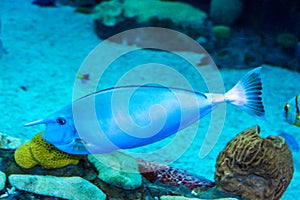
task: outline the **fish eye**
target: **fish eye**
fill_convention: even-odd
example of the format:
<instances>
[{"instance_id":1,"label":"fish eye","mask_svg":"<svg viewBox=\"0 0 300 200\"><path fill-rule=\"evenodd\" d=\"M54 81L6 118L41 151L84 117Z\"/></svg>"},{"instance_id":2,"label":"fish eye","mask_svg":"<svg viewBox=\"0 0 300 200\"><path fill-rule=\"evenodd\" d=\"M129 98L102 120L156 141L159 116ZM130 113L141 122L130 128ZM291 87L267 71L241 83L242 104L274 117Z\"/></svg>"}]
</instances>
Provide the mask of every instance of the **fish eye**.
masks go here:
<instances>
[{"instance_id":1,"label":"fish eye","mask_svg":"<svg viewBox=\"0 0 300 200\"><path fill-rule=\"evenodd\" d=\"M285 111L289 111L288 110L290 106L287 102L286 105L284 107Z\"/></svg>"},{"instance_id":2,"label":"fish eye","mask_svg":"<svg viewBox=\"0 0 300 200\"><path fill-rule=\"evenodd\" d=\"M288 116L288 114L290 106L287 102L285 106L284 105L285 115L286 119Z\"/></svg>"},{"instance_id":3,"label":"fish eye","mask_svg":"<svg viewBox=\"0 0 300 200\"><path fill-rule=\"evenodd\" d=\"M61 125L67 124L66 123L66 119L62 117L58 117L56 120L56 122L60 124Z\"/></svg>"}]
</instances>

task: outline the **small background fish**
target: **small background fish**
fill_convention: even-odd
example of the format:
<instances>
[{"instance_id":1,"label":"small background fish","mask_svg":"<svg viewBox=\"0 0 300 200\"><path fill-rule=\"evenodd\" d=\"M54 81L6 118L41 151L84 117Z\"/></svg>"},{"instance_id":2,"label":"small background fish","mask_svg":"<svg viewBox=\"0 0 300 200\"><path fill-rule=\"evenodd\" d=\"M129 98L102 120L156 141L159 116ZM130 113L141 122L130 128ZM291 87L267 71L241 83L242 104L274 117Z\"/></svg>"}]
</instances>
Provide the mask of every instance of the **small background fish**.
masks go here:
<instances>
[{"instance_id":1,"label":"small background fish","mask_svg":"<svg viewBox=\"0 0 300 200\"><path fill-rule=\"evenodd\" d=\"M297 126L300 127L300 123L299 106L299 101L300 95L298 95L294 97L287 102L284 107L284 116L285 120L289 123Z\"/></svg>"},{"instance_id":2,"label":"small background fish","mask_svg":"<svg viewBox=\"0 0 300 200\"><path fill-rule=\"evenodd\" d=\"M89 79L90 81L89 77L90 79L90 75L88 74L79 74L78 73L77 78L82 80L81 81L82 83L86 83Z\"/></svg>"}]
</instances>

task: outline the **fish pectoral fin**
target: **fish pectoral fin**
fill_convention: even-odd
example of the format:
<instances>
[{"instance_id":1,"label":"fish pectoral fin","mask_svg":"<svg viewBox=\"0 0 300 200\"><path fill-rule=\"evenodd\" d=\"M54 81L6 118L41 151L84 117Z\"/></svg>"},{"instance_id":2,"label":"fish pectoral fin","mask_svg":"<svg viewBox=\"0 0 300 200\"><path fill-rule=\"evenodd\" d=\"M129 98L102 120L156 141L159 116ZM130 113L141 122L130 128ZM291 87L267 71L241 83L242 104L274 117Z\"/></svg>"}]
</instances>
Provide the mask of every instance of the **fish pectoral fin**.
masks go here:
<instances>
[{"instance_id":1,"label":"fish pectoral fin","mask_svg":"<svg viewBox=\"0 0 300 200\"><path fill-rule=\"evenodd\" d=\"M86 146L88 146L88 143L87 143L83 140L79 138L75 138L73 141L74 144L72 146L72 150L75 151L81 151L86 149Z\"/></svg>"}]
</instances>

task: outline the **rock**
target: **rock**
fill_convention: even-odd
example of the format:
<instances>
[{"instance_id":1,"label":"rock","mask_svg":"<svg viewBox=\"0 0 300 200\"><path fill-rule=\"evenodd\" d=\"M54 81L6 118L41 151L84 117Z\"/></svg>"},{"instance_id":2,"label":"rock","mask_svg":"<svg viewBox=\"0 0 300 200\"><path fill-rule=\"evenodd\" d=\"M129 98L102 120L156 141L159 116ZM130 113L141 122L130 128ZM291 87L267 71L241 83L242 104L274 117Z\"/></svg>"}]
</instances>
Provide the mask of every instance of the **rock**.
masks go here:
<instances>
[{"instance_id":1,"label":"rock","mask_svg":"<svg viewBox=\"0 0 300 200\"><path fill-rule=\"evenodd\" d=\"M98 173L98 178L105 182L117 187L122 188L128 190L132 190L138 188L142 185L142 178L138 170L138 165L137 161L133 158L123 153L119 152L115 152L111 154L105 154L89 155L88 158L91 163L97 168Z\"/></svg>"},{"instance_id":2,"label":"rock","mask_svg":"<svg viewBox=\"0 0 300 200\"><path fill-rule=\"evenodd\" d=\"M216 165L215 179L218 186L227 193L235 194L243 198L250 199L256 199L275 200L280 198L287 188L293 176L294 169L292 155L285 141L285 139L279 136L278 137L270 136L266 138L261 138L259 135L261 129L257 126L248 129L239 134L229 142L223 151L219 154Z\"/></svg>"},{"instance_id":3,"label":"rock","mask_svg":"<svg viewBox=\"0 0 300 200\"><path fill-rule=\"evenodd\" d=\"M28 192L62 198L76 200L84 200L84 199L88 200L92 198L97 200L106 199L106 195L97 187L88 181L80 177L58 177L52 176L30 175L19 175L15 174L8 177L10 184L20 190L24 190Z\"/></svg>"},{"instance_id":4,"label":"rock","mask_svg":"<svg viewBox=\"0 0 300 200\"><path fill-rule=\"evenodd\" d=\"M172 196L164 195L166 196L162 196L161 195L160 200L204 200L206 199L192 198L181 196ZM238 200L235 198L225 198L211 199L211 198L208 200Z\"/></svg>"},{"instance_id":5,"label":"rock","mask_svg":"<svg viewBox=\"0 0 300 200\"><path fill-rule=\"evenodd\" d=\"M239 0L213 0L211 1L210 10L210 16L213 22L217 25L225 25L229 26L233 24L234 21L238 19L242 12L243 6L242 2Z\"/></svg>"},{"instance_id":6,"label":"rock","mask_svg":"<svg viewBox=\"0 0 300 200\"><path fill-rule=\"evenodd\" d=\"M163 200L199 200L199 198L192 198L181 196L174 196L164 195L166 196L162 196L158 199Z\"/></svg>"},{"instance_id":7,"label":"rock","mask_svg":"<svg viewBox=\"0 0 300 200\"><path fill-rule=\"evenodd\" d=\"M289 33L282 33L277 35L277 42L279 45L280 46L284 48L293 48L293 50L296 46L298 42L298 39L296 35Z\"/></svg>"},{"instance_id":8,"label":"rock","mask_svg":"<svg viewBox=\"0 0 300 200\"><path fill-rule=\"evenodd\" d=\"M12 137L7 134L3 133L0 132L0 148L3 149L16 149L22 145L23 143L23 141L21 139Z\"/></svg>"},{"instance_id":9,"label":"rock","mask_svg":"<svg viewBox=\"0 0 300 200\"><path fill-rule=\"evenodd\" d=\"M229 47L230 48L224 48L219 51L217 51L213 54L213 58L218 67L223 68L232 68L241 69L257 67L261 66L264 62L263 57L260 55L254 52L247 49L237 49Z\"/></svg>"},{"instance_id":10,"label":"rock","mask_svg":"<svg viewBox=\"0 0 300 200\"><path fill-rule=\"evenodd\" d=\"M5 188L6 178L6 174L1 171L0 172L0 190L3 190Z\"/></svg>"},{"instance_id":11,"label":"rock","mask_svg":"<svg viewBox=\"0 0 300 200\"><path fill-rule=\"evenodd\" d=\"M199 34L201 28L203 28L203 24L206 17L206 13L190 5L182 2L175 2L155 0L143 0L145 1L127 0L122 1L116 0L104 1L97 5L94 10L94 18L96 33L100 38L105 39L113 35L126 30L139 27L160 27L169 28L181 31L188 34L195 34L195 32Z\"/></svg>"},{"instance_id":12,"label":"rock","mask_svg":"<svg viewBox=\"0 0 300 200\"><path fill-rule=\"evenodd\" d=\"M181 170L170 166L147 161L138 158L139 170L143 177L144 177L148 180L153 183L156 182L156 183L160 182L161 184L170 185L178 187L185 187L191 189L199 188L200 190L204 191L215 186L215 183L203 177L196 175L190 173L184 170Z\"/></svg>"}]
</instances>

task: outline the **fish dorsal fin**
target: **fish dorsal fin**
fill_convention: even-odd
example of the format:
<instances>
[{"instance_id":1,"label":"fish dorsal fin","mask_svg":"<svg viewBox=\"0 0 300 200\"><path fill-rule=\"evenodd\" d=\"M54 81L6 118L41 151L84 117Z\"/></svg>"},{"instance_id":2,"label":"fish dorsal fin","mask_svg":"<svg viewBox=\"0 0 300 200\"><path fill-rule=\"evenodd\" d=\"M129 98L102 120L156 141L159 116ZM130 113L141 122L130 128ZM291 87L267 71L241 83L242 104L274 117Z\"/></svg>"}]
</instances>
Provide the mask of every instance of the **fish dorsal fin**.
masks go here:
<instances>
[{"instance_id":1,"label":"fish dorsal fin","mask_svg":"<svg viewBox=\"0 0 300 200\"><path fill-rule=\"evenodd\" d=\"M187 89L183 88L172 87L168 87L157 84L148 84L146 85L131 85L123 86L111 87L103 89L97 91L86 95L81 97L78 99L76 101L90 96L105 92L112 90L122 89L139 88L159 88L163 89L178 90L194 93L198 95L204 96L206 99L207 97L204 93Z\"/></svg>"}]
</instances>

